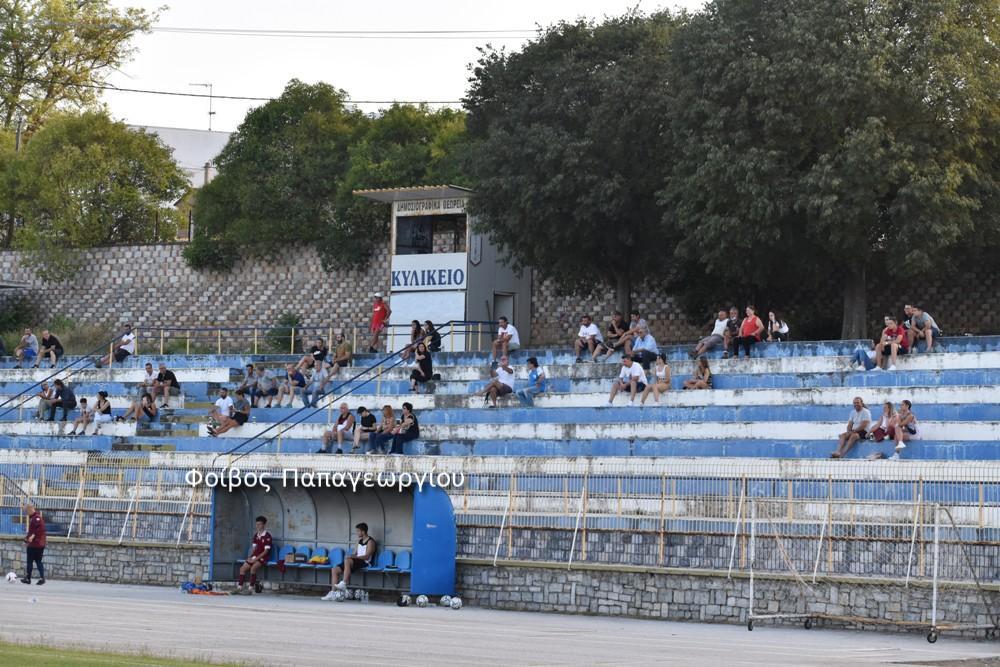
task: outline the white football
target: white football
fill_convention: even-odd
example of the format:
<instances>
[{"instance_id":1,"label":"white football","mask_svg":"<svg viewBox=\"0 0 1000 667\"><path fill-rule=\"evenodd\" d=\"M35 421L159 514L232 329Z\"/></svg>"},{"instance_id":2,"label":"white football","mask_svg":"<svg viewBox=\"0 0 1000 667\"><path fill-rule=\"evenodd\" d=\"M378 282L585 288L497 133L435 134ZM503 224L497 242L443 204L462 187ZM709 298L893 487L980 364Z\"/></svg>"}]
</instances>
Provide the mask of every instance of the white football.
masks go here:
<instances>
[{"instance_id":1,"label":"white football","mask_svg":"<svg viewBox=\"0 0 1000 667\"><path fill-rule=\"evenodd\" d=\"M445 595L440 598L439 604L442 606L446 607L450 606L452 597L448 595Z\"/></svg>"},{"instance_id":2,"label":"white football","mask_svg":"<svg viewBox=\"0 0 1000 667\"><path fill-rule=\"evenodd\" d=\"M457 610L461 609L463 605L462 601L460 597L452 597L450 603L451 609Z\"/></svg>"},{"instance_id":3,"label":"white football","mask_svg":"<svg viewBox=\"0 0 1000 667\"><path fill-rule=\"evenodd\" d=\"M428 599L426 595L420 595L416 598L415 602L418 607L426 607L428 604Z\"/></svg>"},{"instance_id":4,"label":"white football","mask_svg":"<svg viewBox=\"0 0 1000 667\"><path fill-rule=\"evenodd\" d=\"M19 580L15 572L8 572L6 576L6 579L8 583L15 583Z\"/></svg>"}]
</instances>

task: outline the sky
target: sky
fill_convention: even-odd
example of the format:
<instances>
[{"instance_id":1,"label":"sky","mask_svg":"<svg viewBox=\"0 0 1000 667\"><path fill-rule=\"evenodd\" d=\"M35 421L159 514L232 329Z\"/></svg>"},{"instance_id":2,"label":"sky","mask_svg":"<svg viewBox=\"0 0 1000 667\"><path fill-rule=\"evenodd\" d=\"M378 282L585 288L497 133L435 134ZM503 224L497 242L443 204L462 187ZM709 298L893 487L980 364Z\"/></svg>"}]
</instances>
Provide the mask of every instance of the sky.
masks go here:
<instances>
[{"instance_id":1,"label":"sky","mask_svg":"<svg viewBox=\"0 0 1000 667\"><path fill-rule=\"evenodd\" d=\"M697 10L704 0L508 0L503 3L461 0L370 0L366 2L326 0L168 0L153 33L137 37L135 58L106 79L114 87L207 94L208 88L189 85L211 83L213 94L267 98L279 96L288 80L297 78L310 83L324 81L347 91L352 100L393 101L458 101L466 90L470 64L478 58L477 47L487 43L516 50L537 26L580 17L596 18L620 14L634 7L647 12L661 8ZM136 125L208 129L209 99L107 91L103 99L114 118ZM448 30L527 31L469 38L401 39L349 39L328 37L197 34L165 30L175 28L304 31L444 31ZM234 131L249 109L264 102L214 99L212 129ZM112 5L156 10L165 0L112 0ZM374 111L389 104L358 104L364 111Z\"/></svg>"}]
</instances>

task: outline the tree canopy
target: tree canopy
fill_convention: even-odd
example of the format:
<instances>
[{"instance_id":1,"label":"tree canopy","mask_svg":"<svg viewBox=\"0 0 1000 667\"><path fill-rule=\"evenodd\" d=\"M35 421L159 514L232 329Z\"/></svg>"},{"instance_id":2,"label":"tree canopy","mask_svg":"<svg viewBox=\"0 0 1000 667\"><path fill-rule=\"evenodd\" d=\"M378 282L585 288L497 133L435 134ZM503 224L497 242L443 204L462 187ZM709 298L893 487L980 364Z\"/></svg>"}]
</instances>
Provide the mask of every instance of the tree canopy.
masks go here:
<instances>
[{"instance_id":1,"label":"tree canopy","mask_svg":"<svg viewBox=\"0 0 1000 667\"><path fill-rule=\"evenodd\" d=\"M99 88L108 74L128 61L134 53L132 41L136 34L148 31L159 14L136 8L115 8L106 0L8 0L0 4L0 128L11 129L19 117L24 119L26 131L30 133L39 127L47 116L61 106L80 110L92 107L99 98Z\"/></svg>"},{"instance_id":2,"label":"tree canopy","mask_svg":"<svg viewBox=\"0 0 1000 667\"><path fill-rule=\"evenodd\" d=\"M154 135L131 129L101 113L89 112L79 115L67 114L54 116L35 134L11 164L16 170L14 205L21 222L15 233L15 247L29 251L29 259L46 278L64 278L73 271L74 250L99 245L156 242L176 237L176 213L172 205L187 189L186 178L167 147Z\"/></svg>"},{"instance_id":3,"label":"tree canopy","mask_svg":"<svg viewBox=\"0 0 1000 667\"><path fill-rule=\"evenodd\" d=\"M937 270L996 224L1000 70L1000 5L972 0L844 0L840 2L715 0L676 34L671 53L671 76L675 98L670 122L676 148L663 192L664 223L684 233L675 255L685 268L671 286L684 293L694 275L700 276L699 290L731 295L735 288L765 292L835 280L843 289L843 337L866 336L866 278L872 271L914 280Z\"/></svg>"},{"instance_id":4,"label":"tree canopy","mask_svg":"<svg viewBox=\"0 0 1000 667\"><path fill-rule=\"evenodd\" d=\"M666 12L648 16L632 13L597 24L583 20L551 26L517 53L487 47L474 67L466 99L470 145L465 163L476 191L469 208L479 219L480 226L517 267L531 267L567 292L589 293L604 286L615 289L619 308L628 309L631 289L647 278L666 275L675 234L663 221L663 210L656 197L671 157L665 112L671 93L667 75L668 46L678 22Z\"/></svg>"},{"instance_id":5,"label":"tree canopy","mask_svg":"<svg viewBox=\"0 0 1000 667\"><path fill-rule=\"evenodd\" d=\"M194 209L195 237L184 255L193 267L229 269L239 255L266 258L285 246L315 246L326 268L364 265L375 245L388 239L389 214L385 206L359 199L351 193L356 189L430 184L456 175L455 158L464 136L464 113L450 110L432 111L425 107L395 105L375 116L366 116L350 106L345 92L322 83L312 85L292 80L281 97L251 111L216 161L219 175L198 193Z\"/></svg>"}]
</instances>

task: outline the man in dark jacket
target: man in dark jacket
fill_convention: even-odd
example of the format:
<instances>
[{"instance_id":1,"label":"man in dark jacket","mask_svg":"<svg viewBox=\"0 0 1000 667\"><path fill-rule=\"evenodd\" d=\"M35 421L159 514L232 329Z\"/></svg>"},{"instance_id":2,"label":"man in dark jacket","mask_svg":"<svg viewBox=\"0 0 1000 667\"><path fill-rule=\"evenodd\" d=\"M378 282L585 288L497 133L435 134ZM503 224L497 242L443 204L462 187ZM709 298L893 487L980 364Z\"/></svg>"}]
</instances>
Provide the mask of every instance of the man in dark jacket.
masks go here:
<instances>
[{"instance_id":1,"label":"man in dark jacket","mask_svg":"<svg viewBox=\"0 0 1000 667\"><path fill-rule=\"evenodd\" d=\"M40 579L35 583L42 586L46 582L44 573L43 554L46 543L46 529L44 520L35 506L29 502L24 507L27 518L27 529L24 539L27 553L26 562L27 576L20 581L25 584L31 584L33 566L37 564Z\"/></svg>"}]
</instances>

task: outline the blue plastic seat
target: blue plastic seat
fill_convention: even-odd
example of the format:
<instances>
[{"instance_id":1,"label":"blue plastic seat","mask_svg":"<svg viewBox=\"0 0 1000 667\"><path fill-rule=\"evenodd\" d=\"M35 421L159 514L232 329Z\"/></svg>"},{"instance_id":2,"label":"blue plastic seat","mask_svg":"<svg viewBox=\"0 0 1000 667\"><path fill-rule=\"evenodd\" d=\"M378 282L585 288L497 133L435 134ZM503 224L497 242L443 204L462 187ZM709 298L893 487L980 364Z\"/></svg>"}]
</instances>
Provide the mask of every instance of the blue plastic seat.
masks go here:
<instances>
[{"instance_id":1,"label":"blue plastic seat","mask_svg":"<svg viewBox=\"0 0 1000 667\"><path fill-rule=\"evenodd\" d=\"M312 556L312 547L308 545L301 545L293 551L297 554L303 554L306 561ZM307 562L295 562L297 563L289 563L285 566L299 568L310 567L314 567Z\"/></svg>"},{"instance_id":2,"label":"blue plastic seat","mask_svg":"<svg viewBox=\"0 0 1000 667\"><path fill-rule=\"evenodd\" d=\"M282 554L291 552L292 547L279 547L275 544L272 544L272 548L270 552L270 556L267 565L272 566L277 565L278 561L284 559Z\"/></svg>"},{"instance_id":3,"label":"blue plastic seat","mask_svg":"<svg viewBox=\"0 0 1000 667\"><path fill-rule=\"evenodd\" d=\"M336 547L329 550L329 561L330 559L329 567L331 568L343 565L345 557L345 550L339 547Z\"/></svg>"},{"instance_id":4,"label":"blue plastic seat","mask_svg":"<svg viewBox=\"0 0 1000 667\"><path fill-rule=\"evenodd\" d=\"M368 571L375 572L382 572L393 567L395 559L395 554L390 550L384 550L377 555L375 564L367 568Z\"/></svg>"},{"instance_id":5,"label":"blue plastic seat","mask_svg":"<svg viewBox=\"0 0 1000 667\"><path fill-rule=\"evenodd\" d=\"M393 567L394 570L402 573L410 572L412 564L412 553L409 551L401 551L396 557L394 566Z\"/></svg>"},{"instance_id":6,"label":"blue plastic seat","mask_svg":"<svg viewBox=\"0 0 1000 667\"><path fill-rule=\"evenodd\" d=\"M328 557L328 549L323 546L319 546L312 552L312 557L321 556ZM328 569L331 567L327 564L319 564L309 563L308 566L318 569Z\"/></svg>"}]
</instances>

